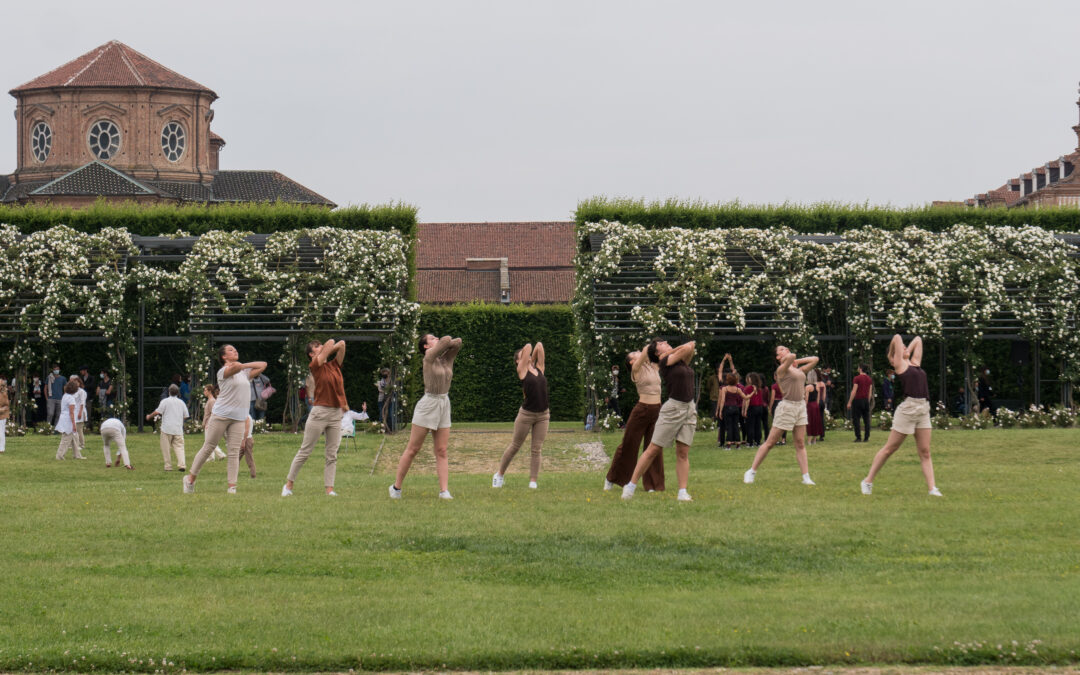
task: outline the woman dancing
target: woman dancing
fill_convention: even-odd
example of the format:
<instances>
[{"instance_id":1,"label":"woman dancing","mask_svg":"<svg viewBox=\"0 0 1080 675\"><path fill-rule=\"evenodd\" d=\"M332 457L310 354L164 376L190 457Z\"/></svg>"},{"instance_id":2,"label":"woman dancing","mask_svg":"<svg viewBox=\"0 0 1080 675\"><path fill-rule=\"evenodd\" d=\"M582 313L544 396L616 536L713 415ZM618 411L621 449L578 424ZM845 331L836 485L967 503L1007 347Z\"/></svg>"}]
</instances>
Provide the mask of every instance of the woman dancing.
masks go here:
<instances>
[{"instance_id":1,"label":"woman dancing","mask_svg":"<svg viewBox=\"0 0 1080 675\"><path fill-rule=\"evenodd\" d=\"M688 452L693 440L697 417L694 396L694 372L689 364L694 355L695 341L690 341L674 349L664 340L655 340L646 348L650 359L658 363L659 372L668 389L668 398L661 408L650 444L638 461L630 481L623 488L622 499L627 500L632 498L636 489L636 483L655 460L663 448L675 441L677 458L678 501L693 501L687 490L689 466Z\"/></svg>"},{"instance_id":2,"label":"woman dancing","mask_svg":"<svg viewBox=\"0 0 1080 675\"><path fill-rule=\"evenodd\" d=\"M718 404L718 409L722 422L722 432L727 438L725 449L731 449L740 446L740 420L744 409L750 397L738 384L738 374L731 372L725 375L724 385L721 389Z\"/></svg>"},{"instance_id":3,"label":"woman dancing","mask_svg":"<svg viewBox=\"0 0 1080 675\"><path fill-rule=\"evenodd\" d=\"M644 442L645 449L650 445L661 406L661 381L656 361L651 359L647 346L641 350L632 352L626 357L631 369L631 379L635 383L638 394L638 401L629 415L621 442L614 453L604 484L604 490L609 490L614 486L622 487L629 483L637 463L639 446ZM665 485L662 449L642 477L642 486L647 491L664 491Z\"/></svg>"},{"instance_id":4,"label":"woman dancing","mask_svg":"<svg viewBox=\"0 0 1080 675\"><path fill-rule=\"evenodd\" d=\"M219 350L219 358L223 364L216 375L219 392L210 420L204 422L205 439L190 468L190 473L183 478L183 492L189 494L194 492L195 482L203 465L208 459L223 436L226 440L227 456L227 494L236 494L240 448L243 441L250 400L251 380L263 372L267 366L266 362L260 361L241 363L236 349L230 344L224 344Z\"/></svg>"},{"instance_id":5,"label":"woman dancing","mask_svg":"<svg viewBox=\"0 0 1080 675\"><path fill-rule=\"evenodd\" d=\"M889 361L902 384L905 396L904 400L896 409L889 437L886 443L874 457L868 474L860 485L862 494L871 495L874 478L888 459L900 446L908 435L914 434L922 470L931 496L943 496L936 486L930 450L931 427L927 377L921 366L923 347L921 337L915 336L906 348L901 336L897 334L891 339L888 355Z\"/></svg>"},{"instance_id":6,"label":"woman dancing","mask_svg":"<svg viewBox=\"0 0 1080 675\"><path fill-rule=\"evenodd\" d=\"M402 483L410 468L428 433L432 433L439 487L439 499L453 499L448 489L448 463L447 452L451 415L451 407L448 395L453 375L453 362L462 345L462 339L448 336L437 338L430 333L420 339L419 348L423 358L423 375L425 394L416 404L409 441L399 463L395 481L389 488L389 498L398 499L402 496Z\"/></svg>"},{"instance_id":7,"label":"woman dancing","mask_svg":"<svg viewBox=\"0 0 1080 675\"><path fill-rule=\"evenodd\" d=\"M814 444L819 441L823 441L825 433L822 407L820 403L823 395L824 385L819 378L815 383L809 383L805 386L807 414L807 432L809 444Z\"/></svg>"},{"instance_id":8,"label":"woman dancing","mask_svg":"<svg viewBox=\"0 0 1080 675\"><path fill-rule=\"evenodd\" d=\"M515 364L519 381L523 391L524 400L515 419L513 437L502 457L497 471L492 478L492 488L499 488L503 486L505 473L527 436L531 433L530 479L529 488L536 489L542 454L542 446L548 430L550 418L547 381L545 375L545 356L543 344L538 341L535 346L527 344L515 353Z\"/></svg>"},{"instance_id":9,"label":"woman dancing","mask_svg":"<svg viewBox=\"0 0 1080 675\"><path fill-rule=\"evenodd\" d=\"M796 458L802 473L802 483L806 485L815 485L808 472L808 463L805 445L808 419L805 397L806 375L817 363L819 359L815 356L799 358L784 345L776 346L776 358L780 365L775 372L775 379L780 388L783 398L776 406L771 431L764 443L757 450L751 468L744 473L744 483L750 484L755 482L757 470L771 449L786 431L792 431L796 450Z\"/></svg>"},{"instance_id":10,"label":"woman dancing","mask_svg":"<svg viewBox=\"0 0 1080 675\"><path fill-rule=\"evenodd\" d=\"M747 381L752 389L749 393L748 404L744 413L747 417L748 425L748 443L753 446L759 446L765 434L765 425L767 421L768 410L765 405L765 392L764 379L760 373L752 372L747 375Z\"/></svg>"}]
</instances>

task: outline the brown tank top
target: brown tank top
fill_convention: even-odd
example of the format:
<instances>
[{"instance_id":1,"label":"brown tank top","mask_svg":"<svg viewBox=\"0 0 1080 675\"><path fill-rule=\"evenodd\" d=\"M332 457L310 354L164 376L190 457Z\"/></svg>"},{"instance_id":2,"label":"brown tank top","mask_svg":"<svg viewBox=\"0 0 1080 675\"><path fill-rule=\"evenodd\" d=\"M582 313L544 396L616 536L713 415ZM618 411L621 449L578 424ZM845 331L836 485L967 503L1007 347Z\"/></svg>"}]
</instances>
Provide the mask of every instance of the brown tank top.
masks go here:
<instances>
[{"instance_id":1,"label":"brown tank top","mask_svg":"<svg viewBox=\"0 0 1080 675\"><path fill-rule=\"evenodd\" d=\"M909 365L907 369L902 373L895 374L902 384L904 394L906 398L920 398L924 399L929 398L927 377L926 373L920 368L915 366Z\"/></svg>"},{"instance_id":2,"label":"brown tank top","mask_svg":"<svg viewBox=\"0 0 1080 675\"><path fill-rule=\"evenodd\" d=\"M528 412L539 413L549 410L548 389L545 375L541 372L535 375L530 371L527 371L525 377L520 381L524 395L524 401L521 407Z\"/></svg>"}]
</instances>

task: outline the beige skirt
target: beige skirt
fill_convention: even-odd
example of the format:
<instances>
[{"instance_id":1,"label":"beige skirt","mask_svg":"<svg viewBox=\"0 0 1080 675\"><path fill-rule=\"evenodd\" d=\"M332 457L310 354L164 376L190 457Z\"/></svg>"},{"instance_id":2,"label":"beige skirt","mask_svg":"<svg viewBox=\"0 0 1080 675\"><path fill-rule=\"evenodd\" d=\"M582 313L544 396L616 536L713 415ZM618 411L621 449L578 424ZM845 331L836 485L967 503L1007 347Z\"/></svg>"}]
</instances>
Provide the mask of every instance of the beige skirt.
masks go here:
<instances>
[{"instance_id":1,"label":"beige skirt","mask_svg":"<svg viewBox=\"0 0 1080 675\"><path fill-rule=\"evenodd\" d=\"M791 431L797 426L806 426L808 422L807 409L805 401L794 401L782 400L777 403L773 416L772 428L779 428L785 431Z\"/></svg>"},{"instance_id":2,"label":"beige skirt","mask_svg":"<svg viewBox=\"0 0 1080 675\"><path fill-rule=\"evenodd\" d=\"M672 399L668 399L661 407L650 442L662 448L671 446L675 442L687 445L692 445L697 419L697 412L694 402L683 402Z\"/></svg>"},{"instance_id":3,"label":"beige skirt","mask_svg":"<svg viewBox=\"0 0 1080 675\"><path fill-rule=\"evenodd\" d=\"M891 429L903 434L910 435L914 433L916 429L932 429L930 413L930 406L928 400L924 398L906 398L896 409Z\"/></svg>"},{"instance_id":4,"label":"beige skirt","mask_svg":"<svg viewBox=\"0 0 1080 675\"><path fill-rule=\"evenodd\" d=\"M436 430L451 427L451 408L449 399L447 394L431 394L425 393L415 406L411 424L429 429Z\"/></svg>"}]
</instances>

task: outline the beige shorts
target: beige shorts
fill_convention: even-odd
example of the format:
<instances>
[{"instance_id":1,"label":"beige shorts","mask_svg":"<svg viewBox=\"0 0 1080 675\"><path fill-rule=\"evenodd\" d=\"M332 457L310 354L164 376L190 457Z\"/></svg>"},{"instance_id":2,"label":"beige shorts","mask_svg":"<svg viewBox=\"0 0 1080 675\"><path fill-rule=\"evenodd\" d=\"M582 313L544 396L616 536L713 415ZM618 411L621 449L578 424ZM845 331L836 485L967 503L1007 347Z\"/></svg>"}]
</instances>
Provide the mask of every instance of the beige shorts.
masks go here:
<instances>
[{"instance_id":1,"label":"beige shorts","mask_svg":"<svg viewBox=\"0 0 1080 675\"><path fill-rule=\"evenodd\" d=\"M415 406L411 424L433 430L451 428L451 408L449 399L447 394L429 394L425 393Z\"/></svg>"},{"instance_id":2,"label":"beige shorts","mask_svg":"<svg viewBox=\"0 0 1080 675\"><path fill-rule=\"evenodd\" d=\"M694 402L684 402L668 399L661 407L650 442L662 448L671 446L675 441L687 445L692 445L697 419L697 412Z\"/></svg>"},{"instance_id":3,"label":"beige shorts","mask_svg":"<svg viewBox=\"0 0 1080 675\"><path fill-rule=\"evenodd\" d=\"M903 402L896 408L891 429L903 434L910 435L914 433L916 429L932 429L929 402L922 398L906 398Z\"/></svg>"},{"instance_id":4,"label":"beige shorts","mask_svg":"<svg viewBox=\"0 0 1080 675\"><path fill-rule=\"evenodd\" d=\"M777 403L773 416L772 428L779 428L785 431L791 431L797 426L806 426L808 422L806 403L805 401L794 401L782 400Z\"/></svg>"}]
</instances>

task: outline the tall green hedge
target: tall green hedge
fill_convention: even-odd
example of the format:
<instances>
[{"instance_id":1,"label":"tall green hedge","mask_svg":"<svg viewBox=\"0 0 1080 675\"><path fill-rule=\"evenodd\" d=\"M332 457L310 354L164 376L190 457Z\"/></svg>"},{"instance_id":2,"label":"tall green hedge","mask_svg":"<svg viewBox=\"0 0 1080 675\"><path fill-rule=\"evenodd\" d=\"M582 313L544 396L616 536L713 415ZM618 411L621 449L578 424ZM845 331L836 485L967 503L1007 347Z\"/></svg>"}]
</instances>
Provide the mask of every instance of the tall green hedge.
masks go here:
<instances>
[{"instance_id":1,"label":"tall green hedge","mask_svg":"<svg viewBox=\"0 0 1080 675\"><path fill-rule=\"evenodd\" d=\"M639 224L647 228L683 227L692 229L765 228L785 226L804 233L834 233L869 226L892 230L913 226L932 231L941 231L957 223L1001 225L1035 225L1051 231L1080 232L1080 209L1073 207L1047 207L1036 209L981 208L967 207L935 207L899 208L823 203L804 205L793 204L753 206L736 202L723 203L677 200L648 202L641 200L595 197L579 203L575 215L577 225L604 220Z\"/></svg>"},{"instance_id":2,"label":"tall green hedge","mask_svg":"<svg viewBox=\"0 0 1080 675\"><path fill-rule=\"evenodd\" d=\"M581 420L584 408L584 391L578 367L579 358L575 344L571 309L565 305L526 306L519 305L469 304L449 306L423 306L420 332L463 338L463 348L456 360L451 395L454 421L513 421L523 399L513 362L513 353L526 343L544 342L552 420ZM418 358L408 387L410 404L406 414L406 421L411 416L412 405L423 391L420 363Z\"/></svg>"}]
</instances>

